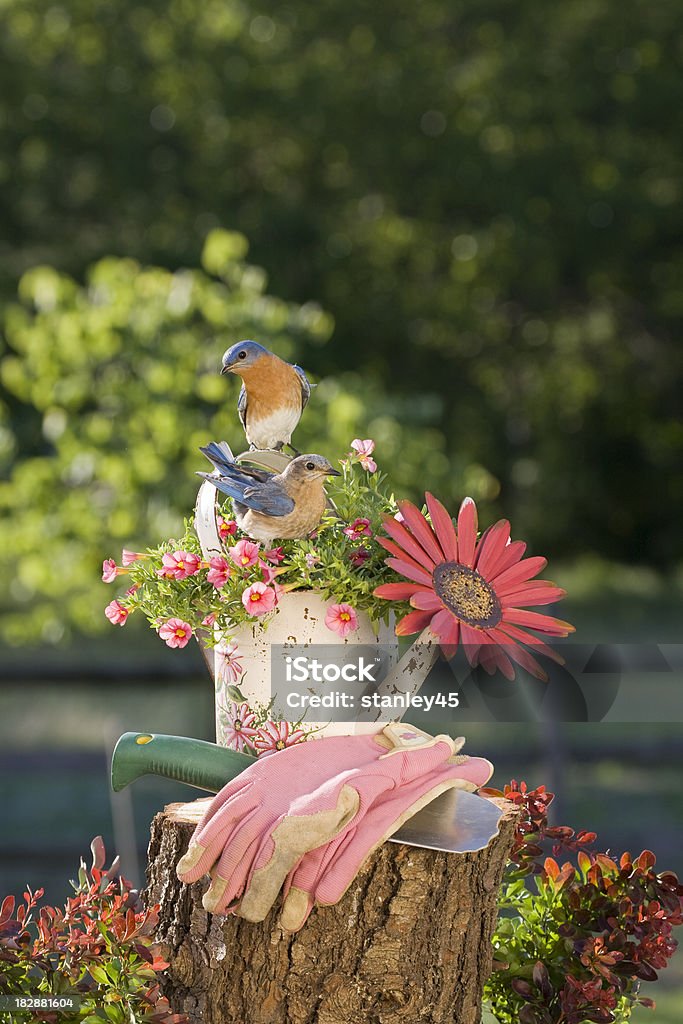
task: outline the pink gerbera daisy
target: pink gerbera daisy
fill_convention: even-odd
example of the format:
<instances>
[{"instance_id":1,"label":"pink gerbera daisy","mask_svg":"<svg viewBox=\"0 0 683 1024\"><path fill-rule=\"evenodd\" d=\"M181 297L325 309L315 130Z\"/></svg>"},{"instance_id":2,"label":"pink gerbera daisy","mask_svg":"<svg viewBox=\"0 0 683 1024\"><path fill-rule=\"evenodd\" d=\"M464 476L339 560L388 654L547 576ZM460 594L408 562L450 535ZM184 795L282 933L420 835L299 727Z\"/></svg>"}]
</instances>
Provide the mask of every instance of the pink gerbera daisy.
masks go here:
<instances>
[{"instance_id":1,"label":"pink gerbera daisy","mask_svg":"<svg viewBox=\"0 0 683 1024\"><path fill-rule=\"evenodd\" d=\"M456 527L444 506L430 494L425 495L432 526L411 502L398 503L404 522L388 516L383 526L391 539L377 538L391 556L386 563L411 582L382 584L374 595L395 600L409 600L414 609L396 625L397 635L411 635L429 626L444 647L452 652L461 642L471 664L480 664L491 673L498 667L508 679L514 678L513 660L543 681L548 676L533 656L518 644L525 644L561 663L559 655L529 629L554 637L565 637L575 629L568 622L523 607L551 604L564 596L566 592L549 581L532 579L548 564L543 557L522 558L527 546L521 541L510 542L510 523L506 520L498 521L477 539L478 523L476 505L470 497L462 502Z\"/></svg>"},{"instance_id":2,"label":"pink gerbera daisy","mask_svg":"<svg viewBox=\"0 0 683 1024\"><path fill-rule=\"evenodd\" d=\"M305 734L303 730L293 729L290 723L286 721L273 722L269 720L260 728L254 740L253 745L259 755L267 755L289 747L305 739Z\"/></svg>"}]
</instances>

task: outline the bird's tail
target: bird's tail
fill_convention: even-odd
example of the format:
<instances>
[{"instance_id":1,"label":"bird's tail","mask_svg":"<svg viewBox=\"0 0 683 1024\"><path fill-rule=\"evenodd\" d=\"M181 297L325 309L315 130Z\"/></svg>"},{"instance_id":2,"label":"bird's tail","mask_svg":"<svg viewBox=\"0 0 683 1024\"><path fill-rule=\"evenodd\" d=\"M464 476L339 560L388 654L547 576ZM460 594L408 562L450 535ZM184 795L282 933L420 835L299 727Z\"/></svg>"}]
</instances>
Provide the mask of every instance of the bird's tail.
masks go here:
<instances>
[{"instance_id":1,"label":"bird's tail","mask_svg":"<svg viewBox=\"0 0 683 1024\"><path fill-rule=\"evenodd\" d=\"M205 473L199 472L198 475L208 480L219 490L240 502L244 496L245 489L259 482L266 480L272 474L261 470L244 467L236 462L231 449L227 442L209 442L206 446L200 447L200 451L208 458L214 468L214 473Z\"/></svg>"},{"instance_id":2,"label":"bird's tail","mask_svg":"<svg viewBox=\"0 0 683 1024\"><path fill-rule=\"evenodd\" d=\"M229 445L226 441L218 442L211 441L206 446L200 447L200 450L219 471L231 470L235 468L235 458Z\"/></svg>"}]
</instances>

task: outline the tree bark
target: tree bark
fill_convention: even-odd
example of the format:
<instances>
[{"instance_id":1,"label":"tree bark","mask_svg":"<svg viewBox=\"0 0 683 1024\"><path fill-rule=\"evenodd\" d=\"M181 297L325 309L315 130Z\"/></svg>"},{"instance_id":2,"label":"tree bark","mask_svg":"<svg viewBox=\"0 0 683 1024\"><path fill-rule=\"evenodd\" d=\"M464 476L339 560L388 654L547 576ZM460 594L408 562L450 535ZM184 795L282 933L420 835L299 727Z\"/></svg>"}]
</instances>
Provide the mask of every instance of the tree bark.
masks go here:
<instances>
[{"instance_id":1,"label":"tree bark","mask_svg":"<svg viewBox=\"0 0 683 1024\"><path fill-rule=\"evenodd\" d=\"M152 823L148 870L147 902L161 904L157 937L165 946L169 967L163 989L175 1011L187 1013L191 1021L204 1024L479 1024L482 992L492 961L491 939L497 915L497 895L512 842L517 813L511 803L500 801L503 812L499 832L484 850L466 854L451 854L386 842L368 859L342 901L334 907L316 908L302 930L295 934L284 933L277 924L277 905L262 924L253 924L236 917L207 915L200 903L207 881L188 886L178 882L174 869L185 849L205 802L171 804Z\"/></svg>"}]
</instances>

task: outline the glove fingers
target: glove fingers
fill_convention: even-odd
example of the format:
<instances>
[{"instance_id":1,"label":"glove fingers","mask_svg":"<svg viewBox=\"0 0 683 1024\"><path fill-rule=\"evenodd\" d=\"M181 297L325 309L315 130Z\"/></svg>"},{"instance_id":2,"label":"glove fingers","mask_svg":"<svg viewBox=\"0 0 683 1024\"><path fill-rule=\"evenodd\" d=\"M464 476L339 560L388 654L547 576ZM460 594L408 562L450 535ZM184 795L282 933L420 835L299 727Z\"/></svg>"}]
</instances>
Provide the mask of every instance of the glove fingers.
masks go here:
<instances>
[{"instance_id":1,"label":"glove fingers","mask_svg":"<svg viewBox=\"0 0 683 1024\"><path fill-rule=\"evenodd\" d=\"M240 836L240 850L252 838L258 834L257 825L253 820L258 814L260 807L250 807L246 804L235 801L224 806L215 818L206 825L198 838L196 830L191 839L188 850L178 863L176 869L176 874L181 881L188 883L197 882L218 860L223 860L226 843L229 849L234 837Z\"/></svg>"},{"instance_id":2,"label":"glove fingers","mask_svg":"<svg viewBox=\"0 0 683 1024\"><path fill-rule=\"evenodd\" d=\"M343 785L339 791L334 805L322 808L305 815L283 816L270 834L265 835L261 847L253 861L244 895L236 913L250 921L263 921L276 899L289 873L307 852L327 844L347 826L357 813L359 805L359 796L357 791L349 785Z\"/></svg>"},{"instance_id":3,"label":"glove fingers","mask_svg":"<svg viewBox=\"0 0 683 1024\"><path fill-rule=\"evenodd\" d=\"M260 832L250 828L248 835L237 832L233 848L227 847L211 871L211 882L202 899L203 908L212 914L226 914L231 905L242 895L249 869L262 841Z\"/></svg>"},{"instance_id":4,"label":"glove fingers","mask_svg":"<svg viewBox=\"0 0 683 1024\"><path fill-rule=\"evenodd\" d=\"M342 855L344 848L352 843L357 829L353 827L326 847L307 853L300 863L287 878L283 892L284 896L280 920L280 924L285 930L293 932L298 931L309 917L315 903L315 895L322 880L338 857Z\"/></svg>"}]
</instances>

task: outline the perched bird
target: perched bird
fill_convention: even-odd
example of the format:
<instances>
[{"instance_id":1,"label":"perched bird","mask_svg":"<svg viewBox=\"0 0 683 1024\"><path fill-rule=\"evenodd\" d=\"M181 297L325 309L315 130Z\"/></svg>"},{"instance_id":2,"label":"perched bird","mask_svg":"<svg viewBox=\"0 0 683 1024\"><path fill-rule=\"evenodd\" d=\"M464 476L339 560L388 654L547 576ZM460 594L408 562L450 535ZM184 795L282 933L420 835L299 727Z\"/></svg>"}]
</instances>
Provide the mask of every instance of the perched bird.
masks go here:
<instances>
[{"instance_id":1,"label":"perched bird","mask_svg":"<svg viewBox=\"0 0 683 1024\"><path fill-rule=\"evenodd\" d=\"M287 363L256 342L245 340L232 346L223 356L221 374L232 373L241 377L243 382L238 399L238 412L248 441L252 448L281 450L285 445L290 446L292 434L310 397L311 386L304 372L299 366Z\"/></svg>"},{"instance_id":2,"label":"perched bird","mask_svg":"<svg viewBox=\"0 0 683 1024\"><path fill-rule=\"evenodd\" d=\"M266 542L305 537L318 526L326 506L326 498L323 486L326 476L341 476L322 455L301 455L293 459L280 474L236 464L228 445L212 442L200 449L213 465L218 474L198 473L232 498L235 518L240 528L253 539Z\"/></svg>"}]
</instances>

